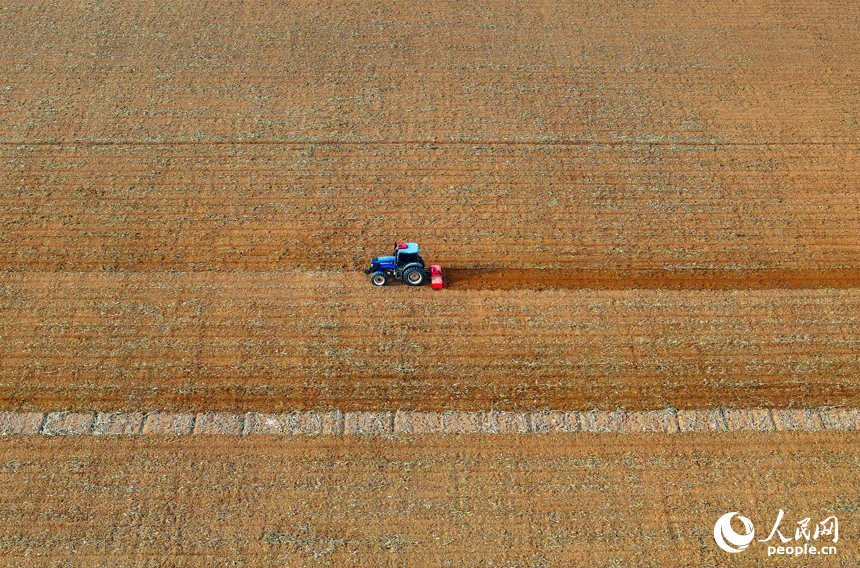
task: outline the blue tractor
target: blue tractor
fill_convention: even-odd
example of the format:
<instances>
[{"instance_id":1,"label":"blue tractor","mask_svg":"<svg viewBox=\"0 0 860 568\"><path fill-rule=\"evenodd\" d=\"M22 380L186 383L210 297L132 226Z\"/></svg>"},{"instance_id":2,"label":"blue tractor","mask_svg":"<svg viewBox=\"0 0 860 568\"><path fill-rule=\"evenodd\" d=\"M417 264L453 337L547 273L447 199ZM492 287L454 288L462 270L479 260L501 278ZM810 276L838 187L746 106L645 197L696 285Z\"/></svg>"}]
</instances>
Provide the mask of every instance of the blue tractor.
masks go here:
<instances>
[{"instance_id":1,"label":"blue tractor","mask_svg":"<svg viewBox=\"0 0 860 568\"><path fill-rule=\"evenodd\" d=\"M399 243L395 245L394 256L383 256L372 259L369 267L365 269L365 274L369 274L371 283L376 286L384 286L392 278L401 279L411 286L422 286L428 279L424 261L419 254L419 246L415 243Z\"/></svg>"}]
</instances>

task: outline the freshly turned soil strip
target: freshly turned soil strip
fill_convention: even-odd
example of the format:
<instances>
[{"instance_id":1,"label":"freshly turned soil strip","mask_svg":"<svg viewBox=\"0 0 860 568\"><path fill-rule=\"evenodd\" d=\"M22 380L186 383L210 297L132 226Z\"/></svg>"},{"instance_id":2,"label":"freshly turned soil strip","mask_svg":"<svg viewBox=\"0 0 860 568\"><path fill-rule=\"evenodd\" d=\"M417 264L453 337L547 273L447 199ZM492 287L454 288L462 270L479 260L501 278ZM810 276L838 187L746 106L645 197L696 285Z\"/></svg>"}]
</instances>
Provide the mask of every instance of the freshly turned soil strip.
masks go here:
<instances>
[{"instance_id":1,"label":"freshly turned soil strip","mask_svg":"<svg viewBox=\"0 0 860 568\"><path fill-rule=\"evenodd\" d=\"M860 431L860 410L831 408L809 409L747 409L616 411L545 411L513 412L497 411L481 412L467 411L421 412L414 411L376 412L307 411L273 414L250 412L245 414L213 412L199 413L104 413L82 412L20 413L0 412L0 435L126 435L149 434L174 435L373 435L384 436L418 434L534 434L590 432L595 433L627 433L660 432L671 434L690 432L807 431Z\"/></svg>"},{"instance_id":2,"label":"freshly turned soil strip","mask_svg":"<svg viewBox=\"0 0 860 568\"><path fill-rule=\"evenodd\" d=\"M445 268L445 274L451 287L468 290L574 289L613 290L652 289L675 290L744 290L833 288L844 289L860 287L860 270L849 269L793 270L711 270L707 269L683 270L608 270L596 271L571 269L505 268Z\"/></svg>"}]
</instances>

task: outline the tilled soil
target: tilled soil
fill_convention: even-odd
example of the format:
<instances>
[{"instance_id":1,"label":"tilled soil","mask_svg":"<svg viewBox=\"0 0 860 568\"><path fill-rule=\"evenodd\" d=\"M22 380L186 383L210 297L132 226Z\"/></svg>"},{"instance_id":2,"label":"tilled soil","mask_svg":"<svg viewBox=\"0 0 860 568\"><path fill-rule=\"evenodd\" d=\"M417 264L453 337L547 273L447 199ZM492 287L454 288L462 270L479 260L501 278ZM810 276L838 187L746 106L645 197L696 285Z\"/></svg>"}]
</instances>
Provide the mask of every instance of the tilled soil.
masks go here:
<instances>
[{"instance_id":1,"label":"tilled soil","mask_svg":"<svg viewBox=\"0 0 860 568\"><path fill-rule=\"evenodd\" d=\"M614 146L472 145L380 144L80 145L0 145L0 226L5 237L0 252L0 270L23 271L158 270L192 271L325 269L360 270L375 256L391 253L395 241L418 241L427 260L473 275L495 269L528 270L527 282L504 270L482 283L500 288L558 284L539 272L570 273L565 286L601 286L607 273L630 287L638 278L644 287L660 287L662 277L688 288L720 286L722 280L742 287L761 278L768 288L788 282L812 287L860 280L860 201L857 172L847 165L860 162L860 146L732 146L708 147L628 145Z\"/></svg>"},{"instance_id":2,"label":"tilled soil","mask_svg":"<svg viewBox=\"0 0 860 568\"><path fill-rule=\"evenodd\" d=\"M650 409L858 407L857 285L860 278L860 198L857 193L858 131L856 4L848 1L789 5L714 3L492 2L478 6L330 2L324 9L257 3L252 9L226 2L178 2L166 7L130 2L76 3L5 3L0 45L0 170L0 277L2 305L0 407L6 410L173 411ZM404 239L421 242L427 260L448 267L453 287L437 295L400 286L372 290L357 270Z\"/></svg>"},{"instance_id":3,"label":"tilled soil","mask_svg":"<svg viewBox=\"0 0 860 568\"><path fill-rule=\"evenodd\" d=\"M768 565L779 560L767 557L768 542L753 542L747 550L730 556L715 547L713 525L726 512L737 511L754 522L757 539L766 539L781 508L786 513L778 530L794 543L837 547L834 558L807 556L791 560L824 566L851 565L857 553L858 434L829 433L638 435L436 436L386 438L292 438L216 436L205 438L71 438L17 437L0 439L0 566L90 565L95 566L148 566L169 561L184 566L323 566L597 566L645 566ZM834 514L839 520L838 542L827 536L812 540L815 525ZM798 521L810 518L810 539L793 540Z\"/></svg>"},{"instance_id":4,"label":"tilled soil","mask_svg":"<svg viewBox=\"0 0 860 568\"><path fill-rule=\"evenodd\" d=\"M369 141L514 142L602 141L612 143L780 144L805 145L858 144L858 101L856 93L859 6L851 0L801 2L677 2L669 0L629 3L494 0L466 8L457 3L424 4L400 0L377 4L343 0L286 7L279 3L173 2L167 7L146 2L106 1L96 5L62 0L49 2L3 2L4 33L0 37L0 74L8 78L0 89L0 140L16 144L88 141L96 142L197 143L282 141L365 142Z\"/></svg>"},{"instance_id":5,"label":"tilled soil","mask_svg":"<svg viewBox=\"0 0 860 568\"><path fill-rule=\"evenodd\" d=\"M8 273L0 295L7 323L0 331L0 402L4 410L168 411L419 410L525 410L652 409L860 407L860 351L856 331L860 325L860 293L857 289L783 290L526 290L492 291L371 286L362 274L299 271L276 273Z\"/></svg>"},{"instance_id":6,"label":"tilled soil","mask_svg":"<svg viewBox=\"0 0 860 568\"><path fill-rule=\"evenodd\" d=\"M450 268L444 271L447 282L452 286L464 290L538 290L561 289L618 290L757 290L780 289L847 289L860 287L860 272L854 270L836 269L803 270L783 269L758 270L658 269L650 270L636 269L594 270L518 268L484 268L480 269Z\"/></svg>"},{"instance_id":7,"label":"tilled soil","mask_svg":"<svg viewBox=\"0 0 860 568\"><path fill-rule=\"evenodd\" d=\"M857 95L860 4L851 0L792 2L584 2L386 3L98 2L0 2L0 404L2 427L47 434L0 438L0 565L184 566L235 565L316 566L638 566L773 565L762 542L735 556L715 549L713 522L730 510L750 517L763 539L781 508L788 536L798 521L840 517L839 556L813 558L816 566L857 564L857 433L696 433L717 413L727 429L814 429L841 410L803 411L817 407L859 408L860 233L860 100ZM618 410L661 409L678 420L676 434L561 434L447 435L501 409L541 416L541 408L577 415L581 430L622 431ZM347 433L347 416L389 416L392 435L400 415L439 433L422 436L224 436L46 437L100 429L205 432L245 429L249 417L271 412L282 433L305 433L326 410ZM450 290L372 289L358 270L397 241L421 242L427 260L449 268ZM627 426L658 430L666 425L641 413Z\"/></svg>"}]
</instances>

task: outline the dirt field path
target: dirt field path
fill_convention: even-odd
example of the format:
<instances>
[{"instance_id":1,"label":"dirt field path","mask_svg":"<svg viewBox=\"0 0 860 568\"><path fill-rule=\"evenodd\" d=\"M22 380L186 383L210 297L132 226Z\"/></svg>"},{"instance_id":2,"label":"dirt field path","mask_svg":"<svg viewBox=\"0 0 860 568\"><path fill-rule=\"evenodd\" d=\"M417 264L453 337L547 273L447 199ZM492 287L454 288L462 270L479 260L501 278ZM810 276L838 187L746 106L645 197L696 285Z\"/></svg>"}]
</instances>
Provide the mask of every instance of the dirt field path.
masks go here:
<instances>
[{"instance_id":1,"label":"dirt field path","mask_svg":"<svg viewBox=\"0 0 860 568\"><path fill-rule=\"evenodd\" d=\"M817 409L741 409L630 411L542 411L520 412L497 411L481 412L455 411L438 412L408 411L384 412L300 411L272 414L251 412L242 413L80 412L28 413L0 412L0 436L22 435L69 436L91 435L100 436L131 435L248 435L261 434L282 436L311 435L361 436L370 435L391 437L401 435L424 434L454 435L459 434L499 434L617 433L632 434L655 432L670 434L713 432L818 432L822 431L849 432L860 430L860 409L821 408Z\"/></svg>"}]
</instances>

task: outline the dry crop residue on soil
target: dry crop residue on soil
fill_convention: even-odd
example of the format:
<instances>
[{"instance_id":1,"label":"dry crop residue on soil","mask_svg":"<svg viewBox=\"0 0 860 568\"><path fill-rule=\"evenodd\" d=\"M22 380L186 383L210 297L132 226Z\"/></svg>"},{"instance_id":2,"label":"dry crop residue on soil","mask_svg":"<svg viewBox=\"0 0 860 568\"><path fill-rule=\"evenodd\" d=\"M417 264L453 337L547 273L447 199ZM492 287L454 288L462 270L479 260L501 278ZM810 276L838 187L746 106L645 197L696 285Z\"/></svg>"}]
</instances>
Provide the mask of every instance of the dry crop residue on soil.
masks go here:
<instances>
[{"instance_id":1,"label":"dry crop residue on soil","mask_svg":"<svg viewBox=\"0 0 860 568\"><path fill-rule=\"evenodd\" d=\"M50 435L114 410L196 413L313 410L665 409L860 406L860 304L860 100L857 96L860 6L856 1L501 1L474 4L334 0L324 3L5 0L0 12L0 410L81 411L27 426ZM857 435L829 433L473 436L284 438L211 436L187 438L8 437L0 440L0 566L93 563L213 565L251 560L270 565L512 565L522 566L770 564L760 546L729 558L714 547L714 520L739 509L764 533L781 507L790 521L838 515L841 528L837 563L857 558ZM427 259L449 267L454 286L443 292L397 286L373 290L357 270L400 240L420 241Z\"/></svg>"},{"instance_id":2,"label":"dry crop residue on soil","mask_svg":"<svg viewBox=\"0 0 860 568\"><path fill-rule=\"evenodd\" d=\"M857 405L856 287L860 281L860 197L856 191L860 144L855 78L860 74L858 3L678 2L491 2L472 7L399 1L376 5L335 0L326 6L181 2L160 6L139 2L6 2L1 7L0 88L0 256L4 324L1 406L10 410L271 410L305 408L664 408ZM448 266L455 287L437 296L403 287L372 291L356 270L397 240L419 240L428 259Z\"/></svg>"},{"instance_id":3,"label":"dry crop residue on soil","mask_svg":"<svg viewBox=\"0 0 860 568\"><path fill-rule=\"evenodd\" d=\"M594 142L607 143L777 145L857 144L856 74L860 68L856 55L860 9L854 1L788 3L759 0L746 3L660 0L632 3L491 0L480 5L424 4L401 0L381 4L335 0L321 6L257 2L252 7L225 1L153 3L115 0L92 4L61 0L49 2L4 1L0 65L7 79L0 92L3 115L0 140L16 144L70 142L208 143L421 141L436 142Z\"/></svg>"},{"instance_id":4,"label":"dry crop residue on soil","mask_svg":"<svg viewBox=\"0 0 860 568\"><path fill-rule=\"evenodd\" d=\"M445 266L627 271L640 276L670 271L789 271L771 282L809 275L813 286L827 285L837 273L858 282L860 202L856 191L860 105L856 93L859 8L851 1L823 3L646 2L620 5L603 2L491 2L467 8L456 4L424 6L406 0L383 5L334 1L324 9L260 2L247 10L226 2L178 2L164 8L136 2L7 3L3 8L4 32L0 37L0 75L10 78L0 90L0 151L2 170L0 268L10 270L176 269L181 270L267 269L326 266L354 269L396 239L419 239Z\"/></svg>"},{"instance_id":5,"label":"dry crop residue on soil","mask_svg":"<svg viewBox=\"0 0 860 568\"><path fill-rule=\"evenodd\" d=\"M417 240L433 261L459 269L515 268L528 270L532 287L557 284L540 271L608 271L627 286L660 286L662 273L694 288L727 279L741 288L754 285L757 270L770 288L791 280L813 287L860 283L860 201L857 171L845 165L860 162L860 148L841 146L664 147L633 144L620 146L460 145L434 147L424 144L300 145L83 145L0 146L0 171L5 189L0 197L0 219L7 239L0 253L0 269L20 271L59 270L266 270L319 267L358 270L373 256L389 254L395 240ZM483 286L504 289L517 273L501 272Z\"/></svg>"},{"instance_id":6,"label":"dry crop residue on soil","mask_svg":"<svg viewBox=\"0 0 860 568\"><path fill-rule=\"evenodd\" d=\"M471 291L416 289L401 285L382 290L369 286L362 276L324 271L294 272L86 274L19 273L7 275L0 297L8 323L0 331L0 406L10 410L273 411L312 409L363 410L617 409L860 406L859 367L860 292L856 289L713 291L623 290Z\"/></svg>"},{"instance_id":7,"label":"dry crop residue on soil","mask_svg":"<svg viewBox=\"0 0 860 568\"><path fill-rule=\"evenodd\" d=\"M811 517L813 525L835 514L840 522L836 558L814 557L815 565L836 566L856 556L859 537L856 520L858 475L857 434L695 434L672 438L662 434L505 437L472 436L377 438L272 438L267 436L186 438L1 438L3 460L0 464L0 566L48 566L48 560L75 562L109 557L113 563L142 565L169 554L184 566L246 565L421 566L425 565L554 567L610 565L637 566L723 566L727 556L713 543L713 523L726 512L737 511L754 521L757 538L766 539L780 508L786 512L780 531L792 539L797 521ZM730 557L732 567L767 564L767 543L753 542L748 550ZM808 544L834 544L821 536Z\"/></svg>"}]
</instances>

